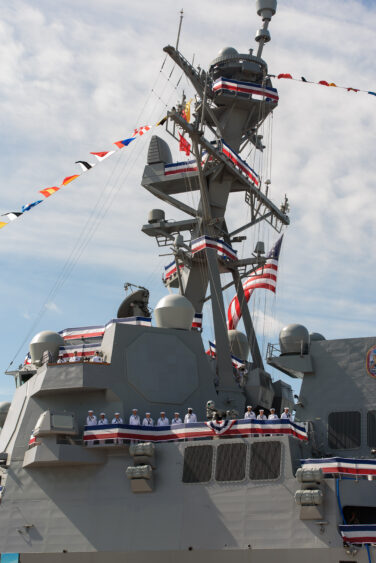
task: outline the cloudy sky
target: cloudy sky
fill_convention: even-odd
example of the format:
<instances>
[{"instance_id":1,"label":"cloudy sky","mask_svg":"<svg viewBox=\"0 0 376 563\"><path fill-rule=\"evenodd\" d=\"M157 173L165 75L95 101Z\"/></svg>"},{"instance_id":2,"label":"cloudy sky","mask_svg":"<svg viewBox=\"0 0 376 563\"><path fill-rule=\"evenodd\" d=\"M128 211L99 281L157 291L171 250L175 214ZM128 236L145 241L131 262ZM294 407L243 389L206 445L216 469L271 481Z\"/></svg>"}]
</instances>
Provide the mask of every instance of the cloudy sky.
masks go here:
<instances>
[{"instance_id":1,"label":"cloudy sky","mask_svg":"<svg viewBox=\"0 0 376 563\"><path fill-rule=\"evenodd\" d=\"M0 26L0 119L2 135L0 140L1 212L18 211L25 204L39 199L39 189L59 185L64 177L80 172L74 161L89 159L90 151L110 150L113 142L129 136L137 125L155 124L185 91L189 97L193 90L170 61L164 62L163 45L175 43L180 8L185 12L180 49L187 58L206 68L221 48L229 44L246 53L260 24L252 0L224 1L194 0L180 5L171 0L131 3L118 0L77 0L26 2L16 0L3 5ZM263 130L269 148L261 165L265 171L271 163L271 197L278 205L287 192L291 207L291 226L286 230L276 300L260 291L251 304L263 351L268 341L277 341L280 327L296 321L331 338L373 335L376 312L374 285L376 270L372 243L376 234L375 159L374 155L376 98L366 94L275 79L280 96L280 105ZM139 231L150 208L162 206L139 186L149 139L142 137L0 231L2 336L0 345L1 371L22 361L32 336L41 330L105 323L114 316L124 296L123 283L128 281L151 288L152 307L166 291L160 281L165 258L154 242ZM281 0L271 26L272 41L263 51L271 74L287 73L375 92L375 54L376 3L357 0ZM234 198L229 211L230 228L236 228L250 213L241 198ZM256 239L262 238L269 247L278 235L262 228L239 249L248 256ZM10 400L14 389L11 376L1 375L0 400ZM171 139L175 159L182 158ZM177 219L176 210L168 210L168 218ZM211 326L207 317L206 338L211 336Z\"/></svg>"}]
</instances>

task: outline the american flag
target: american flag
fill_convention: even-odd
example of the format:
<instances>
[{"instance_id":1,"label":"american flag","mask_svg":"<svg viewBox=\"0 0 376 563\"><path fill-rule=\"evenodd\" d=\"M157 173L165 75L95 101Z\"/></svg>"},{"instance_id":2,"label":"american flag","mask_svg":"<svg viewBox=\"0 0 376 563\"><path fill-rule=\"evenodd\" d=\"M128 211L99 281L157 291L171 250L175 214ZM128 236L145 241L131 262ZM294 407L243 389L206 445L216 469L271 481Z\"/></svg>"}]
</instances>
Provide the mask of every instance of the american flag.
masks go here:
<instances>
[{"instance_id":1,"label":"american flag","mask_svg":"<svg viewBox=\"0 0 376 563\"><path fill-rule=\"evenodd\" d=\"M272 248L266 257L266 261L265 265L258 268L249 276L243 284L243 286L246 302L248 303L254 289L261 288L267 289L275 293L277 281L278 263L283 237L283 234ZM228 330L236 329L242 315L240 306L237 295L234 296L228 308L227 319Z\"/></svg>"}]
</instances>

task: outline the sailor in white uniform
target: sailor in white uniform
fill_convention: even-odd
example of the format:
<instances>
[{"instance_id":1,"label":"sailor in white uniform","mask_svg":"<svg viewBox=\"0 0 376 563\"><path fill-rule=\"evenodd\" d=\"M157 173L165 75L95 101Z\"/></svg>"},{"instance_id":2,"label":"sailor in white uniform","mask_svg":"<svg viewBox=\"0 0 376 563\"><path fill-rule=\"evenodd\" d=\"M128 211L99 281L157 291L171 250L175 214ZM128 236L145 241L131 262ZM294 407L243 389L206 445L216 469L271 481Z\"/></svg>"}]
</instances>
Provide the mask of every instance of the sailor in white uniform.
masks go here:
<instances>
[{"instance_id":1,"label":"sailor in white uniform","mask_svg":"<svg viewBox=\"0 0 376 563\"><path fill-rule=\"evenodd\" d=\"M121 417L119 412L115 412L114 414L114 418L112 420L112 424L123 424L123 418Z\"/></svg>"},{"instance_id":2,"label":"sailor in white uniform","mask_svg":"<svg viewBox=\"0 0 376 563\"><path fill-rule=\"evenodd\" d=\"M157 422L157 426L168 426L169 424L169 419L165 416L165 412L163 411L160 412L160 417L159 417Z\"/></svg>"},{"instance_id":3,"label":"sailor in white uniform","mask_svg":"<svg viewBox=\"0 0 376 563\"><path fill-rule=\"evenodd\" d=\"M91 361L94 363L102 363L103 361L102 357L100 356L98 352L97 351L93 357L92 357Z\"/></svg>"},{"instance_id":4,"label":"sailor in white uniform","mask_svg":"<svg viewBox=\"0 0 376 563\"><path fill-rule=\"evenodd\" d=\"M140 417L138 414L138 409L134 408L136 409L132 409L132 413L130 416L129 421L129 425L141 425L141 422ZM116 416L116 413L115 414ZM114 424L114 421L113 422Z\"/></svg>"},{"instance_id":5,"label":"sailor in white uniform","mask_svg":"<svg viewBox=\"0 0 376 563\"><path fill-rule=\"evenodd\" d=\"M182 424L182 419L180 417L178 412L176 412L175 411L174 416L171 421L171 425L178 424Z\"/></svg>"},{"instance_id":6,"label":"sailor in white uniform","mask_svg":"<svg viewBox=\"0 0 376 563\"><path fill-rule=\"evenodd\" d=\"M197 417L195 413L193 413L193 409L191 408L186 409L188 410L187 414L185 415L184 422L185 424L190 423L196 423L197 421Z\"/></svg>"},{"instance_id":7,"label":"sailor in white uniform","mask_svg":"<svg viewBox=\"0 0 376 563\"><path fill-rule=\"evenodd\" d=\"M286 407L284 408L284 412L282 413L280 418L283 419L291 419L291 415L289 411L289 409L290 408Z\"/></svg>"},{"instance_id":8,"label":"sailor in white uniform","mask_svg":"<svg viewBox=\"0 0 376 563\"><path fill-rule=\"evenodd\" d=\"M275 420L279 418L275 413L275 409L273 408L271 408L270 411L270 413L268 417L268 420Z\"/></svg>"},{"instance_id":9,"label":"sailor in white uniform","mask_svg":"<svg viewBox=\"0 0 376 563\"><path fill-rule=\"evenodd\" d=\"M261 409L260 408L259 413L257 417L257 420L267 420L267 418L265 414L264 415L264 411L265 410Z\"/></svg>"},{"instance_id":10,"label":"sailor in white uniform","mask_svg":"<svg viewBox=\"0 0 376 563\"><path fill-rule=\"evenodd\" d=\"M58 364L66 363L66 358L65 358L61 356L60 355L57 361Z\"/></svg>"},{"instance_id":11,"label":"sailor in white uniform","mask_svg":"<svg viewBox=\"0 0 376 563\"><path fill-rule=\"evenodd\" d=\"M105 425L109 424L108 420L104 412L101 412L99 416L99 418L97 424L100 425Z\"/></svg>"},{"instance_id":12,"label":"sailor in white uniform","mask_svg":"<svg viewBox=\"0 0 376 563\"><path fill-rule=\"evenodd\" d=\"M79 362L81 361L81 357L79 357L77 351L74 351L74 353L72 357L71 357L69 361L72 362Z\"/></svg>"},{"instance_id":13,"label":"sailor in white uniform","mask_svg":"<svg viewBox=\"0 0 376 563\"><path fill-rule=\"evenodd\" d=\"M254 411L252 410L252 406L248 405L247 408L247 409L244 415L244 419L256 419L256 415Z\"/></svg>"},{"instance_id":14,"label":"sailor in white uniform","mask_svg":"<svg viewBox=\"0 0 376 563\"><path fill-rule=\"evenodd\" d=\"M151 414L148 412L145 413L145 418L143 420L142 425L145 426L154 426L154 421L151 417Z\"/></svg>"},{"instance_id":15,"label":"sailor in white uniform","mask_svg":"<svg viewBox=\"0 0 376 563\"><path fill-rule=\"evenodd\" d=\"M97 418L94 414L94 412L93 410L89 410L88 413L88 415L86 419L86 425L88 426L92 426L97 425Z\"/></svg>"}]
</instances>

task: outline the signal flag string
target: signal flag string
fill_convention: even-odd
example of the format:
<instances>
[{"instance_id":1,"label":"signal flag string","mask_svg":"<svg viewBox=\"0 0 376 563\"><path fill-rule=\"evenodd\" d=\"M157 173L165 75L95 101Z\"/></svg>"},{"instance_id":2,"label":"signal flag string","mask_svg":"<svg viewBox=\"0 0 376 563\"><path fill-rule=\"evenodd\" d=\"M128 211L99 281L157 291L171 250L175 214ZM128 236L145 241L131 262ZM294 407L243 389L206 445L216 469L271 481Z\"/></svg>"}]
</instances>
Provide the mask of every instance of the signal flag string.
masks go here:
<instances>
[{"instance_id":1,"label":"signal flag string","mask_svg":"<svg viewBox=\"0 0 376 563\"><path fill-rule=\"evenodd\" d=\"M302 76L301 78L294 78L291 74L287 73L281 73L277 75L270 74L268 75L270 78L285 79L302 82L304 83L311 84L320 85L328 87L333 87L343 89L349 92L356 92L354 93L360 92L368 94L376 97L376 92L364 90L357 88L349 87L338 85L333 82L329 82L325 80L321 80L317 82L309 80Z\"/></svg>"},{"instance_id":2,"label":"signal flag string","mask_svg":"<svg viewBox=\"0 0 376 563\"><path fill-rule=\"evenodd\" d=\"M9 221L0 221L0 229L22 216L26 212L32 209L45 201L45 199L53 195L62 188L66 186L93 168L95 164L86 161L81 160L74 162L82 168L82 174L75 174L65 177L60 184L61 185L44 188L38 192L44 196L44 199L40 199L26 204L21 207L21 211L9 211L1 215L1 217L6 217ZM99 163L116 153L123 148L127 146L139 136L143 135L152 129L152 125L145 125L134 129L133 135L131 137L112 143L117 146L117 150L94 152L89 153L97 159Z\"/></svg>"}]
</instances>

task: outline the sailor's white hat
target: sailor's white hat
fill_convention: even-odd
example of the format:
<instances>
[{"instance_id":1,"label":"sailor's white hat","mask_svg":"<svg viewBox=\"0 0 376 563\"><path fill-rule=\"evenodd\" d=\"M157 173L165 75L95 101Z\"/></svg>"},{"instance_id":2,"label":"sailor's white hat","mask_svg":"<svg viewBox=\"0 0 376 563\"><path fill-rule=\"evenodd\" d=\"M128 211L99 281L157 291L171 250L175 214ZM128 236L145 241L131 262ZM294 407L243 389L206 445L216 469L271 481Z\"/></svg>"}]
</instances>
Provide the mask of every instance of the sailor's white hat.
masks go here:
<instances>
[{"instance_id":1,"label":"sailor's white hat","mask_svg":"<svg viewBox=\"0 0 376 563\"><path fill-rule=\"evenodd\" d=\"M160 414L165 414L165 411L160 411Z\"/></svg>"},{"instance_id":2,"label":"sailor's white hat","mask_svg":"<svg viewBox=\"0 0 376 563\"><path fill-rule=\"evenodd\" d=\"M100 416L105 416L106 413L102 412L101 411Z\"/></svg>"},{"instance_id":3,"label":"sailor's white hat","mask_svg":"<svg viewBox=\"0 0 376 563\"><path fill-rule=\"evenodd\" d=\"M250 408L252 409L252 407L253 406L249 405L248 404L247 409Z\"/></svg>"},{"instance_id":4,"label":"sailor's white hat","mask_svg":"<svg viewBox=\"0 0 376 563\"><path fill-rule=\"evenodd\" d=\"M94 412L92 409L90 409L89 408L88 413Z\"/></svg>"},{"instance_id":5,"label":"sailor's white hat","mask_svg":"<svg viewBox=\"0 0 376 563\"><path fill-rule=\"evenodd\" d=\"M138 413L138 409L137 408L133 408L132 411L133 413L133 411L137 411ZM115 412L115 414L116 414L116 413ZM118 412L118 414L119 414L119 413Z\"/></svg>"},{"instance_id":6,"label":"sailor's white hat","mask_svg":"<svg viewBox=\"0 0 376 563\"><path fill-rule=\"evenodd\" d=\"M146 412L145 415L150 415L151 413L150 412Z\"/></svg>"},{"instance_id":7,"label":"sailor's white hat","mask_svg":"<svg viewBox=\"0 0 376 563\"><path fill-rule=\"evenodd\" d=\"M118 412L113 413L116 415L114 416L119 415L120 417L120 413ZM137 409L136 408L136 410L137 410Z\"/></svg>"}]
</instances>

